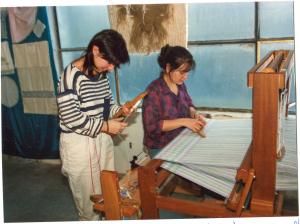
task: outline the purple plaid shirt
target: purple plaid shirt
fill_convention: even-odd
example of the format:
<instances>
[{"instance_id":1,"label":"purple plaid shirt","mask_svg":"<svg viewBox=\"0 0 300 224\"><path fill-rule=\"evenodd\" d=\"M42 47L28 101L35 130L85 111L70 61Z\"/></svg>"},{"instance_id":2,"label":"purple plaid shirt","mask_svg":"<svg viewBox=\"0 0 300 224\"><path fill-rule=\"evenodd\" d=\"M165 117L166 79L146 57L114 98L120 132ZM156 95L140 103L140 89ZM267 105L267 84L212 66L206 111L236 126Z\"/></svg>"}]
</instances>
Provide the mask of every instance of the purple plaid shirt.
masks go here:
<instances>
[{"instance_id":1,"label":"purple plaid shirt","mask_svg":"<svg viewBox=\"0 0 300 224\"><path fill-rule=\"evenodd\" d=\"M144 140L144 145L151 149L160 149L167 145L170 141L174 139L184 128L183 127L175 129L171 131L165 132L162 131L163 120L171 120L173 119L190 117L189 107L194 107L191 99L184 84L178 86L178 95L176 95L171 91L162 77L160 77L152 82L147 89L148 95L144 98L142 108L143 114Z\"/></svg>"}]
</instances>

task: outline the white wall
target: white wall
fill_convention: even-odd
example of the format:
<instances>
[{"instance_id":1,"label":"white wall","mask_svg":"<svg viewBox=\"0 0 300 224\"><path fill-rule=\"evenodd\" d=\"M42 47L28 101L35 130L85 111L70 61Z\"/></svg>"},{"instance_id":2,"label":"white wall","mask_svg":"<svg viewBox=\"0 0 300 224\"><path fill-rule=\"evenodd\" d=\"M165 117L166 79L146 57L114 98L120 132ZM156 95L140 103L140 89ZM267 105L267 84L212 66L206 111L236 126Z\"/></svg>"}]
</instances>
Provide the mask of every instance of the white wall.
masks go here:
<instances>
[{"instance_id":1,"label":"white wall","mask_svg":"<svg viewBox=\"0 0 300 224\"><path fill-rule=\"evenodd\" d=\"M143 152L143 137L144 131L143 133L142 119L141 112L135 112L127 121L129 126L122 132L122 135L118 135L113 137L115 148L115 162L116 170L120 173L124 173L130 169L130 162L135 154L139 159L146 155Z\"/></svg>"}]
</instances>

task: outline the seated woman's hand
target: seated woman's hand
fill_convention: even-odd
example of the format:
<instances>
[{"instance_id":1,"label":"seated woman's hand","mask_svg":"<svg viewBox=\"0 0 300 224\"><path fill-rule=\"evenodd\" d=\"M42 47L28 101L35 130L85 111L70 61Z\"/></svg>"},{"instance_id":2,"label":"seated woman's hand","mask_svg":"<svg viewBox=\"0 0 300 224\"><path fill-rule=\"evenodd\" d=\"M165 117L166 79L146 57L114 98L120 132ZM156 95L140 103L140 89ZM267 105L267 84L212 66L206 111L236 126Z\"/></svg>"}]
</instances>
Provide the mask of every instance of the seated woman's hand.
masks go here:
<instances>
[{"instance_id":1,"label":"seated woman's hand","mask_svg":"<svg viewBox=\"0 0 300 224\"><path fill-rule=\"evenodd\" d=\"M195 119L196 119L202 123L202 126L205 126L206 125L206 121L204 116L200 114L195 114Z\"/></svg>"},{"instance_id":2,"label":"seated woman's hand","mask_svg":"<svg viewBox=\"0 0 300 224\"><path fill-rule=\"evenodd\" d=\"M206 123L204 123L201 121L197 119L190 118L186 118L185 120L185 124L184 126L192 130L192 131L197 133L198 132L202 129L205 124Z\"/></svg>"},{"instance_id":3,"label":"seated woman's hand","mask_svg":"<svg viewBox=\"0 0 300 224\"><path fill-rule=\"evenodd\" d=\"M201 125L204 126L206 125L205 117L202 115L198 113L197 112L195 108L194 107L190 107L189 110L190 110L190 114L191 118L195 119L201 122Z\"/></svg>"}]
</instances>

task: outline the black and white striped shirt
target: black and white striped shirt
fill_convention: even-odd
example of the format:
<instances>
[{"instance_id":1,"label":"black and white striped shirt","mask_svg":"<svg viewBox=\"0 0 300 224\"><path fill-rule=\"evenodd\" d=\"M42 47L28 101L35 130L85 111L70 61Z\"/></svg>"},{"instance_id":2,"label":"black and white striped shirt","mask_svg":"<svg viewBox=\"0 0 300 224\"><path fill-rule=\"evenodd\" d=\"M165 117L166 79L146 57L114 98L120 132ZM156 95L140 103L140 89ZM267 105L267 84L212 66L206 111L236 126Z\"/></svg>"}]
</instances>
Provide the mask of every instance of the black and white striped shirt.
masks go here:
<instances>
[{"instance_id":1,"label":"black and white striped shirt","mask_svg":"<svg viewBox=\"0 0 300 224\"><path fill-rule=\"evenodd\" d=\"M120 108L119 106L115 105L110 87L108 78L104 75L100 74L94 77L90 77L81 72L78 68L70 64L61 75L58 90L59 94L57 98L61 132L73 132L92 137L96 137L99 133L104 121L115 114Z\"/></svg>"}]
</instances>

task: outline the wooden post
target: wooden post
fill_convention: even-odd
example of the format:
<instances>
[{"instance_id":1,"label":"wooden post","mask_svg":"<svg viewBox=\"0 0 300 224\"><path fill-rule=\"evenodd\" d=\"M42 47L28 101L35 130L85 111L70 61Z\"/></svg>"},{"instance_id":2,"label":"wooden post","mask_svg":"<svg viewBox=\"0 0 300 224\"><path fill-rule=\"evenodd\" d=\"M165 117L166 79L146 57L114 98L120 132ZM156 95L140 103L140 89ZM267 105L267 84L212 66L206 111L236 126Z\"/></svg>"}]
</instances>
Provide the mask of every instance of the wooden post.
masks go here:
<instances>
[{"instance_id":1,"label":"wooden post","mask_svg":"<svg viewBox=\"0 0 300 224\"><path fill-rule=\"evenodd\" d=\"M138 178L140 193L141 205L142 215L142 219L158 219L159 217L159 211L156 205L156 193L157 195L156 188L157 184L156 177L156 171L151 165L148 165L144 166L138 167ZM155 161L153 159L150 163Z\"/></svg>"},{"instance_id":2,"label":"wooden post","mask_svg":"<svg viewBox=\"0 0 300 224\"><path fill-rule=\"evenodd\" d=\"M252 164L256 174L256 178L253 184L251 207L251 211L259 215L274 215L274 207L276 176L276 159L277 139L279 108L279 89L284 88L284 79L285 81L284 73L255 73L253 76L253 139L252 160Z\"/></svg>"},{"instance_id":3,"label":"wooden post","mask_svg":"<svg viewBox=\"0 0 300 224\"><path fill-rule=\"evenodd\" d=\"M104 201L104 208L105 216L107 220L118 220L122 219L121 208L121 202L119 189L119 181L118 177L117 172L113 171L109 171L103 170L100 175L101 175L101 181L102 193Z\"/></svg>"},{"instance_id":4,"label":"wooden post","mask_svg":"<svg viewBox=\"0 0 300 224\"><path fill-rule=\"evenodd\" d=\"M251 69L248 73L248 87L253 87L252 107L253 107L253 129L252 166L255 171L255 179L252 190L251 212L258 215L269 216L274 215L275 210L274 206L275 202L276 170L276 164L277 152L279 121L281 115L281 101L280 92L287 87L289 72L294 64L294 51L272 51L258 64Z\"/></svg>"}]
</instances>

